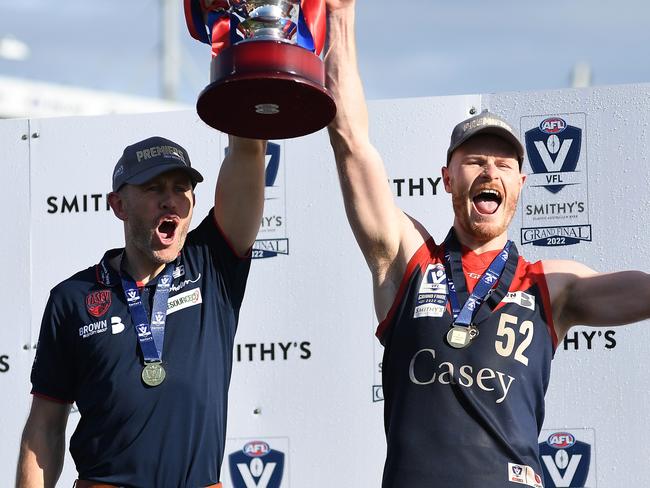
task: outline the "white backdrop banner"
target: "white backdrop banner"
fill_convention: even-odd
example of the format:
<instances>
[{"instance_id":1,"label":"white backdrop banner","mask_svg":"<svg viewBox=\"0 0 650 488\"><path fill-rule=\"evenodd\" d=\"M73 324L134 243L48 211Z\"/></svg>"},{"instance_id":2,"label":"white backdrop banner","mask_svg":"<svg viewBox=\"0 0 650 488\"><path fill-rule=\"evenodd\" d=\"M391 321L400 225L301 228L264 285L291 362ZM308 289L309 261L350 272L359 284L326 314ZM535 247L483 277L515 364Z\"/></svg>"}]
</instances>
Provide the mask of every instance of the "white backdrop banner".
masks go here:
<instances>
[{"instance_id":1,"label":"white backdrop banner","mask_svg":"<svg viewBox=\"0 0 650 488\"><path fill-rule=\"evenodd\" d=\"M271 143L267 163L266 205L236 339L229 406L228 438L222 473L224 488L326 488L334 483L346 488L379 487L385 452L381 374L382 348L376 340L370 276L346 221L331 150L324 130L308 137ZM649 169L650 84L595 89L378 101L370 103L372 139L384 158L397 205L422 222L439 242L452 223L451 202L441 183L440 169L445 163L450 131L457 122L485 108L504 116L520 133L529 153L523 169L529 175L510 234L528 260L551 258L576 259L600 271L631 269L650 271L650 247L647 230ZM0 331L0 382L4 407L0 421L5 436L0 448L0 486L13 485L20 436L29 408L29 374L42 313L50 289L66 277L97 262L107 248L123 246L123 230L106 205L112 170L125 145L155 134L182 144L206 179L197 189L196 224L211 206L214 185L228 138L206 127L192 111L161 114L7 121L0 122L5 188L0 195L8 237L2 240L2 268L8 272L0 283L0 301L6 321ZM650 477L650 418L643 407L650 403L649 323L619 328L575 328L557 349L547 401L547 417L539 440L548 487L644 487ZM68 455L59 486L70 487L77 474ZM67 433L69 438L79 418L73 411Z\"/></svg>"}]
</instances>

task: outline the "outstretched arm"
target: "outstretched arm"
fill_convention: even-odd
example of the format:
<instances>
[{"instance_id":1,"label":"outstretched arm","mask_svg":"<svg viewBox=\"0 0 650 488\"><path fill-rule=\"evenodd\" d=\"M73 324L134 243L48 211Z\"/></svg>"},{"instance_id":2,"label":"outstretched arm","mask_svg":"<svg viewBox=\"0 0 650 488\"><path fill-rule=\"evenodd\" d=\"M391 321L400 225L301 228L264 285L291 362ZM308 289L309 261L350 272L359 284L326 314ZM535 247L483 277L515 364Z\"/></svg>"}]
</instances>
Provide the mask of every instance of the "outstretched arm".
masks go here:
<instances>
[{"instance_id":1,"label":"outstretched arm","mask_svg":"<svg viewBox=\"0 0 650 488\"><path fill-rule=\"evenodd\" d=\"M220 170L215 193L215 205L214 210L216 220L237 254L244 255L252 246L261 224L263 210L265 182L264 178L266 145L265 141L240 138L235 136L229 136L229 148Z\"/></svg>"},{"instance_id":2,"label":"outstretched arm","mask_svg":"<svg viewBox=\"0 0 650 488\"><path fill-rule=\"evenodd\" d=\"M17 488L54 488L62 470L65 449L65 429L70 409L70 405L58 403L34 396L29 416L24 429L21 442L16 482Z\"/></svg>"},{"instance_id":3,"label":"outstretched arm","mask_svg":"<svg viewBox=\"0 0 650 488\"><path fill-rule=\"evenodd\" d=\"M383 320L390 307L409 259L423 242L422 230L395 205L381 157L371 143L369 137L368 116L363 89L357 66L354 23L355 19L355 2L351 0L327 0L328 14L328 39L325 56L327 86L334 96L337 106L337 115L328 128L331 144L334 151L347 216L354 234L373 276L375 291L375 304L378 317Z\"/></svg>"},{"instance_id":4,"label":"outstretched arm","mask_svg":"<svg viewBox=\"0 0 650 488\"><path fill-rule=\"evenodd\" d=\"M551 299L556 331L560 340L565 336L570 327L574 325L607 326L628 324L650 318L650 275L640 271L626 271L610 273L598 273L583 264L573 261L551 260L543 262Z\"/></svg>"}]
</instances>

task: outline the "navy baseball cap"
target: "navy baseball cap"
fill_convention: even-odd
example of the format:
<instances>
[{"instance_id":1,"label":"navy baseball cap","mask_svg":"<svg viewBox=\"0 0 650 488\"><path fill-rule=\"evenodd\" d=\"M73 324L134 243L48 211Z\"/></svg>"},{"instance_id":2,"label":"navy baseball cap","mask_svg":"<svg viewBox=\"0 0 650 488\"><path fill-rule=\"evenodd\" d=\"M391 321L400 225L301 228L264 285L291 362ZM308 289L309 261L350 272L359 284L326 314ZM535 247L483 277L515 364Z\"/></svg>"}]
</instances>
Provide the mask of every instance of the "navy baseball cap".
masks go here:
<instances>
[{"instance_id":1,"label":"navy baseball cap","mask_svg":"<svg viewBox=\"0 0 650 488\"><path fill-rule=\"evenodd\" d=\"M524 149L522 144L511 126L502 118L490 112L487 109L479 114L463 121L456 125L452 132L451 136L450 145L447 152L447 165L449 164L452 154L458 147L471 138L479 134L491 134L499 137L510 143L516 150L520 168L521 168L524 158Z\"/></svg>"},{"instance_id":2,"label":"navy baseball cap","mask_svg":"<svg viewBox=\"0 0 650 488\"><path fill-rule=\"evenodd\" d=\"M118 191L125 183L137 185L143 184L161 174L170 171L179 169L185 171L191 179L193 186L203 181L203 177L196 169L192 168L188 153L183 147L172 141L162 137L156 136L135 143L126 147L113 172L113 191Z\"/></svg>"}]
</instances>

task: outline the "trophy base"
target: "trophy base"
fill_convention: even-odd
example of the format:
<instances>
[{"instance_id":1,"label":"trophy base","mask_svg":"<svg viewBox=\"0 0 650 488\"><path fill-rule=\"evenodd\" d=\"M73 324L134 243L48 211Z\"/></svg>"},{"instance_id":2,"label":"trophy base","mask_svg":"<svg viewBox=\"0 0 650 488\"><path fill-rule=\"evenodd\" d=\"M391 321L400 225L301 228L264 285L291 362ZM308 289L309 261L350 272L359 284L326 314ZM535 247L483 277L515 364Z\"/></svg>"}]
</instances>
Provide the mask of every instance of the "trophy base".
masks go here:
<instances>
[{"instance_id":1,"label":"trophy base","mask_svg":"<svg viewBox=\"0 0 650 488\"><path fill-rule=\"evenodd\" d=\"M206 124L220 131L242 137L261 139L284 139L302 136L323 129L336 115L336 107L333 99L324 85L325 77L323 63L318 56L301 47L278 41L251 41L237 44L225 50L213 59L211 67L211 83L201 93L197 102L197 114Z\"/></svg>"}]
</instances>

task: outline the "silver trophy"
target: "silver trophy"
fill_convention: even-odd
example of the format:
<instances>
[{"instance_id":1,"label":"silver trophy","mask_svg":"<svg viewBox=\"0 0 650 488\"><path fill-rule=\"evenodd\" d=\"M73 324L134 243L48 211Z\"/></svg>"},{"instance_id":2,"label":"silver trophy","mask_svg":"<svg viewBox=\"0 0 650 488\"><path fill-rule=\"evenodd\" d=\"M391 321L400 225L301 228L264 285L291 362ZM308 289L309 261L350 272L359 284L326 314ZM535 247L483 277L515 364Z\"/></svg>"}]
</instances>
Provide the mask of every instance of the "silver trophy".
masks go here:
<instances>
[{"instance_id":1,"label":"silver trophy","mask_svg":"<svg viewBox=\"0 0 650 488\"><path fill-rule=\"evenodd\" d=\"M280 139L301 136L321 129L331 121L336 112L334 101L325 87L324 65L318 55L323 47L325 35L325 0L191 0L185 3L185 11L189 29L193 37L212 44L211 82L201 93L197 102L197 111L202 120L216 129L238 136L265 139Z\"/></svg>"}]
</instances>

